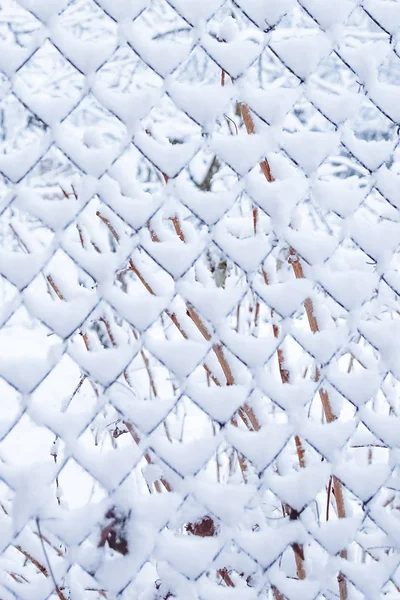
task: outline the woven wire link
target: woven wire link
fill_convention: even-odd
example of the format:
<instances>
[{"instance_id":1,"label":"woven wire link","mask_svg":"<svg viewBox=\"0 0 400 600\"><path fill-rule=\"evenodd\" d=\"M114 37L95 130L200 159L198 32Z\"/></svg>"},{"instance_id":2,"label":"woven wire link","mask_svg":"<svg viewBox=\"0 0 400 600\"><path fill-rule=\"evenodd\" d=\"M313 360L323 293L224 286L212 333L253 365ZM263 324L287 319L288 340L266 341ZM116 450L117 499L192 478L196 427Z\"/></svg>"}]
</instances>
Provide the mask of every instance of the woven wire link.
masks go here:
<instances>
[{"instance_id":1,"label":"woven wire link","mask_svg":"<svg viewBox=\"0 0 400 600\"><path fill-rule=\"evenodd\" d=\"M71 599L231 599L397 598L399 593L399 383L399 170L396 152L400 122L399 3L388 0L341 1L171 0L4 0L0 9L0 297L0 598Z\"/></svg>"}]
</instances>

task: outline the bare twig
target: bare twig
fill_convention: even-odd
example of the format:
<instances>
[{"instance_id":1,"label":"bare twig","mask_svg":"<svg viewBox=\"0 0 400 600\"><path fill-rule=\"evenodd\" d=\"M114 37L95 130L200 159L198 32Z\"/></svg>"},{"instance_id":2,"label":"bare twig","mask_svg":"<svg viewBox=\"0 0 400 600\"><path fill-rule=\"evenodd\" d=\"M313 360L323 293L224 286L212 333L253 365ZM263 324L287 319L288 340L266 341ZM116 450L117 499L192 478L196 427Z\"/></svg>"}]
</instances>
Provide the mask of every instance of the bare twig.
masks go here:
<instances>
[{"instance_id":1,"label":"bare twig","mask_svg":"<svg viewBox=\"0 0 400 600\"><path fill-rule=\"evenodd\" d=\"M49 559L41 531L39 519L37 517L36 523L43 552L48 566L47 576L50 575L54 585L55 590L60 600L66 600L66 598L60 589L56 581Z\"/></svg>"},{"instance_id":2,"label":"bare twig","mask_svg":"<svg viewBox=\"0 0 400 600\"><path fill-rule=\"evenodd\" d=\"M346 514L343 495L343 490L341 482L335 477L333 477L333 490L335 497L337 508L339 518L345 518ZM319 393L327 422L332 423L336 418L331 405L327 391L320 388ZM312 301L309 297L304 304L310 328L313 333L319 332L318 323L314 313L314 309ZM295 250L290 247L289 252L290 261L296 278L303 279L304 275L302 266ZM247 106L240 103L240 110L247 130L250 134L255 132L254 122ZM347 583L342 573L339 573L338 577L340 600L347 600L348 596ZM268 161L265 159L260 165L266 179L270 184L274 181ZM343 549L340 554L342 558L347 558L347 551ZM316 372L315 380L319 381L320 375L317 367Z\"/></svg>"}]
</instances>

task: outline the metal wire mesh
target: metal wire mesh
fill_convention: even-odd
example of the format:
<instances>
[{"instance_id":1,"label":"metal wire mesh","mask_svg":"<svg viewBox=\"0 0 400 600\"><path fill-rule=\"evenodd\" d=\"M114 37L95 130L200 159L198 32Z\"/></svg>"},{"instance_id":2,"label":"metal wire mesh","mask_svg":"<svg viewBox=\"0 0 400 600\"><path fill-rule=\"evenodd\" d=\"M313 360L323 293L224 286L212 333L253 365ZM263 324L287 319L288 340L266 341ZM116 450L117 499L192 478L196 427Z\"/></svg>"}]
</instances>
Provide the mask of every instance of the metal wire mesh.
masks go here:
<instances>
[{"instance_id":1,"label":"metal wire mesh","mask_svg":"<svg viewBox=\"0 0 400 600\"><path fill-rule=\"evenodd\" d=\"M16 598L231 599L397 598L399 593L399 384L399 170L396 151L400 122L399 3L386 0L319 2L312 0L196 0L56 0L4 0L0 8L0 234L0 397L0 599Z\"/></svg>"}]
</instances>

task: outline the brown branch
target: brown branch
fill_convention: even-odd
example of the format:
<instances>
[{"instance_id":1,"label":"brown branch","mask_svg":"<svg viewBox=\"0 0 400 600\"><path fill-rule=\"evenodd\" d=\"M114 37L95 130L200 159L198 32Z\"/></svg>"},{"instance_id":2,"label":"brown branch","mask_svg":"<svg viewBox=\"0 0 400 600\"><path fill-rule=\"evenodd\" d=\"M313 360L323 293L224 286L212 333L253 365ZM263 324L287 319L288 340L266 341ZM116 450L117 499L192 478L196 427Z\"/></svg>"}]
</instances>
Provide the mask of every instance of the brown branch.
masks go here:
<instances>
[{"instance_id":1,"label":"brown branch","mask_svg":"<svg viewBox=\"0 0 400 600\"><path fill-rule=\"evenodd\" d=\"M130 258L129 263L130 270L132 270L138 278L139 280L144 286L151 295L155 295L155 293L152 288L147 282L141 274L139 270L137 268L132 259L131 260Z\"/></svg>"},{"instance_id":2,"label":"brown branch","mask_svg":"<svg viewBox=\"0 0 400 600\"><path fill-rule=\"evenodd\" d=\"M285 367L285 360L284 353L282 348L278 348L277 352L278 362L278 366L281 378L282 384L289 383L290 379L289 371ZM300 467L305 468L305 451L301 441L298 435L295 435L295 443ZM273 333L275 338L279 338L279 329L277 325L273 323ZM268 276L264 269L262 270L263 274L264 280L267 285L269 284ZM273 315L273 311L271 311L271 318Z\"/></svg>"},{"instance_id":3,"label":"brown branch","mask_svg":"<svg viewBox=\"0 0 400 600\"><path fill-rule=\"evenodd\" d=\"M221 344L213 344L213 350L224 373L227 385L234 385L234 378L230 367L226 359ZM211 339L211 335L200 317L193 307L188 304L187 307L187 314L191 319L205 339L208 341ZM129 262L130 269L134 272L150 294L155 295L153 288L149 285L143 276L134 264L131 258ZM189 339L187 335L184 331L175 313L165 312L167 314L178 329L185 339ZM109 220L100 213L100 211L97 211L97 215L109 229L117 241L119 241L119 237ZM178 235L181 233L183 240L185 239L177 217L174 217L176 223L175 227Z\"/></svg>"},{"instance_id":4,"label":"brown branch","mask_svg":"<svg viewBox=\"0 0 400 600\"><path fill-rule=\"evenodd\" d=\"M55 283L51 275L47 275L46 278L49 284L60 300L64 300L65 299L58 287Z\"/></svg>"},{"instance_id":5,"label":"brown branch","mask_svg":"<svg viewBox=\"0 0 400 600\"><path fill-rule=\"evenodd\" d=\"M346 513L343 492L343 487L341 482L333 475L332 483L337 509L338 518L346 518ZM333 422L337 418L332 409L328 394L326 390L319 388L319 394L327 423ZM319 332L319 328L317 320L315 316L312 300L308 298L304 304L310 328L313 333ZM298 257L291 247L290 254L292 267L295 274L296 278L304 278L304 274L302 266ZM338 578L340 596L341 600L346 600L348 596L347 583L342 573L339 573ZM320 376L320 371L316 367L315 381L319 382ZM340 554L342 558L347 559L347 550L343 549Z\"/></svg>"},{"instance_id":6,"label":"brown branch","mask_svg":"<svg viewBox=\"0 0 400 600\"><path fill-rule=\"evenodd\" d=\"M148 221L146 225L150 233L151 241L159 243L160 241L160 239L152 227L150 221Z\"/></svg>"},{"instance_id":7,"label":"brown branch","mask_svg":"<svg viewBox=\"0 0 400 600\"><path fill-rule=\"evenodd\" d=\"M329 513L330 501L332 486L332 476L331 476L328 483L327 497L326 512L326 521L330 520L329 519Z\"/></svg>"},{"instance_id":8,"label":"brown branch","mask_svg":"<svg viewBox=\"0 0 400 600\"><path fill-rule=\"evenodd\" d=\"M108 228L117 242L121 241L120 240L120 236L110 222L108 218L107 218L99 212L101 211L96 211L96 216L98 216Z\"/></svg>"},{"instance_id":9,"label":"brown branch","mask_svg":"<svg viewBox=\"0 0 400 600\"><path fill-rule=\"evenodd\" d=\"M60 557L64 556L64 553L58 548L51 543L48 538L43 535L39 535L39 533L35 531L33 531L34 534L48 544L57 554Z\"/></svg>"},{"instance_id":10,"label":"brown branch","mask_svg":"<svg viewBox=\"0 0 400 600\"><path fill-rule=\"evenodd\" d=\"M14 546L17 550L25 556L45 577L48 577L48 572L46 568L36 559L29 553L23 549L20 545L16 545L18 546Z\"/></svg>"},{"instance_id":11,"label":"brown branch","mask_svg":"<svg viewBox=\"0 0 400 600\"><path fill-rule=\"evenodd\" d=\"M211 190L211 186L213 177L218 171L220 167L220 163L217 157L214 156L207 171L205 177L204 175L203 181L199 184L195 183L200 190L207 192Z\"/></svg>"},{"instance_id":12,"label":"brown branch","mask_svg":"<svg viewBox=\"0 0 400 600\"><path fill-rule=\"evenodd\" d=\"M218 570L218 573L227 586L228 587L235 587L235 586L230 576L227 568L225 567Z\"/></svg>"},{"instance_id":13,"label":"brown branch","mask_svg":"<svg viewBox=\"0 0 400 600\"><path fill-rule=\"evenodd\" d=\"M159 396L158 395L158 394L154 379L150 366L150 362L144 351L145 350L141 350L141 355L148 375L151 389L154 396L155 397Z\"/></svg>"},{"instance_id":14,"label":"brown branch","mask_svg":"<svg viewBox=\"0 0 400 600\"><path fill-rule=\"evenodd\" d=\"M129 422L124 421L124 424L130 434L138 446L140 443L140 438L133 427ZM111 342L114 347L118 346L117 345L111 330L111 327L107 320L102 317L99 319L104 323ZM169 483L165 479L161 478L161 482L162 482L166 490L170 492L172 489ZM145 452L144 456L148 464L154 464L149 454ZM158 481L154 481L154 485L158 493L161 493L162 490ZM124 373L126 381L129 383L129 379L126 370ZM151 493L151 489L148 485L149 492Z\"/></svg>"},{"instance_id":15,"label":"brown branch","mask_svg":"<svg viewBox=\"0 0 400 600\"><path fill-rule=\"evenodd\" d=\"M117 344L109 322L105 317L100 317L99 321L100 321L104 324L111 343L114 348ZM111 224L109 220L100 213L100 210L95 213L109 229L118 243L119 241L119 237L115 229ZM130 423L124 422L124 424L138 446L140 442L140 438ZM91 351L88 335L85 333L82 335L87 351ZM163 478L160 479L167 491L172 491L170 484ZM149 454L145 452L144 457L148 464L152 464L152 460ZM155 481L154 485L157 492L161 493L161 487L159 482ZM124 374L125 379L129 385L130 383L127 371L125 369ZM142 356L146 365L148 366L148 361L142 350ZM149 374L156 396L157 392L152 379L151 374ZM83 246L83 236L80 240ZM130 264L130 268L134 267L133 263ZM148 485L149 492L151 493L151 489Z\"/></svg>"},{"instance_id":16,"label":"brown branch","mask_svg":"<svg viewBox=\"0 0 400 600\"><path fill-rule=\"evenodd\" d=\"M67 600L66 598L60 589L55 579L51 566L44 542L44 538L42 535L39 519L37 517L36 521L40 542L42 547L43 553L47 562L48 570L46 569L47 574L46 576L52 579L53 583L55 587L55 591L60 600ZM43 570L40 571L44 574Z\"/></svg>"},{"instance_id":17,"label":"brown branch","mask_svg":"<svg viewBox=\"0 0 400 600\"><path fill-rule=\"evenodd\" d=\"M282 593L273 585L272 584L271 588L275 598L275 600L285 600L285 599Z\"/></svg>"},{"instance_id":18,"label":"brown branch","mask_svg":"<svg viewBox=\"0 0 400 600\"><path fill-rule=\"evenodd\" d=\"M56 294L60 300L64 300L64 298L58 287L55 283L51 275L45 276L43 273L43 276L47 284ZM26 253L30 254L31 252L28 246L23 240L11 222L9 225L11 230L18 241L21 247Z\"/></svg>"},{"instance_id":19,"label":"brown branch","mask_svg":"<svg viewBox=\"0 0 400 600\"><path fill-rule=\"evenodd\" d=\"M339 518L345 518L346 514L343 495L343 488L341 482L335 477L333 477L333 490L335 497L337 507L337 511ZM327 422L332 423L336 418L331 405L327 391L320 388L319 393ZM313 333L319 332L319 327L315 316L313 302L309 297L304 303L305 308L310 328ZM295 250L290 247L289 252L290 257L289 259L296 278L301 279L305 278L302 266ZM240 110L248 133L251 134L255 132L254 122L248 108L245 104L240 103ZM340 600L346 600L348 597L347 583L342 573L339 573L338 577ZM260 165L263 173L266 179L270 183L274 181L267 158ZM343 558L347 558L347 551L343 549L340 554ZM315 381L319 380L320 374L317 367Z\"/></svg>"},{"instance_id":20,"label":"brown branch","mask_svg":"<svg viewBox=\"0 0 400 600\"><path fill-rule=\"evenodd\" d=\"M140 443L141 439L135 430L132 424L128 422L123 422L137 445L141 444ZM168 492L172 492L172 487L168 481L165 478L161 477L161 481L164 487ZM145 459L148 464L153 464L151 456L147 453L145 453L144 456ZM159 483L157 480L154 485L155 485L157 492L161 493L161 488L159 487Z\"/></svg>"},{"instance_id":21,"label":"brown branch","mask_svg":"<svg viewBox=\"0 0 400 600\"><path fill-rule=\"evenodd\" d=\"M304 567L304 561L305 559L303 545L297 543L293 543L292 546L294 553L295 558L297 575L300 580L306 579L306 573Z\"/></svg>"},{"instance_id":22,"label":"brown branch","mask_svg":"<svg viewBox=\"0 0 400 600\"><path fill-rule=\"evenodd\" d=\"M233 385L235 381L231 368L224 354L223 347L219 344L213 344L213 350L225 376L226 381L226 385ZM187 305L187 314L195 325L206 341L210 341L212 337L206 326L197 312L188 302ZM248 429L256 431L260 430L260 425L251 407L246 404L240 409L239 414ZM129 264L130 269L136 274L143 285L144 285L151 295L155 295L154 291L134 264L131 258ZM166 310L166 313L184 338L188 339L188 335L182 326L176 314ZM118 235L107 218L106 218L98 211L96 214L110 230L119 243ZM176 232L182 241L186 241L178 218L179 217L175 216L173 222ZM216 385L221 385L218 379L211 371L205 363L204 365L207 375L213 380Z\"/></svg>"},{"instance_id":23,"label":"brown branch","mask_svg":"<svg viewBox=\"0 0 400 600\"><path fill-rule=\"evenodd\" d=\"M176 232L178 236L182 242L185 242L185 236L181 227L181 225L178 217L176 216L170 218L174 226Z\"/></svg>"},{"instance_id":24,"label":"brown branch","mask_svg":"<svg viewBox=\"0 0 400 600\"><path fill-rule=\"evenodd\" d=\"M306 573L304 567L304 549L302 545L296 543L291 545L295 556L296 568L298 578L302 580L306 578ZM242 103L238 103L239 109L248 134L255 134L254 122L247 106ZM283 351L280 347L277 352L278 358L278 364L281 377L282 383L289 383L289 371L284 368L284 356ZM300 439L296 434L295 439L296 449L300 467L305 468L305 452ZM274 181L267 158L263 160L260 164L261 169L267 181L271 183ZM278 338L279 334L279 330L277 326L273 325L274 338ZM254 230L256 234L257 216L253 212L254 226ZM263 269L264 282L268 285L268 276Z\"/></svg>"},{"instance_id":25,"label":"brown branch","mask_svg":"<svg viewBox=\"0 0 400 600\"><path fill-rule=\"evenodd\" d=\"M111 326L108 320L103 317L100 317L99 320L100 321L104 324L108 335L110 340L113 347L116 347L117 345L115 338L113 332L112 334Z\"/></svg>"},{"instance_id":26,"label":"brown branch","mask_svg":"<svg viewBox=\"0 0 400 600\"><path fill-rule=\"evenodd\" d=\"M255 132L254 122L251 115L247 105L243 103L239 103L239 109L248 134L254 134ZM266 158L260 162L260 166L263 173L268 182L273 182L274 180L273 175L272 177L270 166Z\"/></svg>"},{"instance_id":27,"label":"brown branch","mask_svg":"<svg viewBox=\"0 0 400 600\"><path fill-rule=\"evenodd\" d=\"M9 226L14 235L18 241L18 242L23 250L27 253L30 253L30 250L20 236L15 228L11 222L9 225Z\"/></svg>"}]
</instances>

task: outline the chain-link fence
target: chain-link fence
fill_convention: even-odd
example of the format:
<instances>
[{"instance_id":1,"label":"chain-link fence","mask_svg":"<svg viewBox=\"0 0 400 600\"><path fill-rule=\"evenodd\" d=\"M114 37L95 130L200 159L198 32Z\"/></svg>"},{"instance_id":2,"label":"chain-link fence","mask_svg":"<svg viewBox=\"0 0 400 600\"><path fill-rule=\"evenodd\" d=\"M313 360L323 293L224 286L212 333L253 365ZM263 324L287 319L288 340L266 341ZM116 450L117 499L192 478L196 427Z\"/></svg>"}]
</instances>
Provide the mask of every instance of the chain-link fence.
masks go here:
<instances>
[{"instance_id":1,"label":"chain-link fence","mask_svg":"<svg viewBox=\"0 0 400 600\"><path fill-rule=\"evenodd\" d=\"M400 287L400 159L396 161L400 121L400 1L379 0L0 0L0 600L18 599L247 600L261 598L284 600L399 598L400 327L398 294Z\"/></svg>"}]
</instances>

